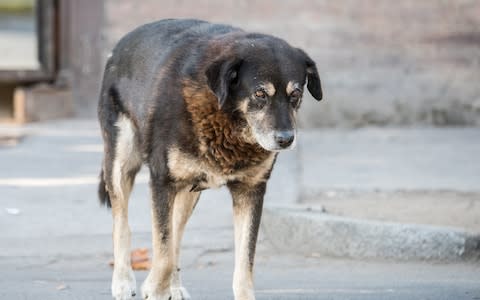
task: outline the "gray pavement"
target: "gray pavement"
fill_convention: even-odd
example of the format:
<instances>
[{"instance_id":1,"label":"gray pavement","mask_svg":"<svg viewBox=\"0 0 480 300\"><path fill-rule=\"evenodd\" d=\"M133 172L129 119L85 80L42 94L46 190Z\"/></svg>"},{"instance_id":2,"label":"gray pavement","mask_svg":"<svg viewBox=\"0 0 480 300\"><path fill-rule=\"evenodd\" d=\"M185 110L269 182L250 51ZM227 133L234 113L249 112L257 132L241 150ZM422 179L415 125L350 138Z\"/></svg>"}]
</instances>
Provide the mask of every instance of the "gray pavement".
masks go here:
<instances>
[{"instance_id":1,"label":"gray pavement","mask_svg":"<svg viewBox=\"0 0 480 300\"><path fill-rule=\"evenodd\" d=\"M274 255L266 255L260 252L257 259L256 276L257 300L381 300L472 300L480 298L480 269L478 265L466 264L454 264L442 265L415 263L404 263L400 264L384 262L339 260L315 258L303 258ZM109 290L111 270L105 263L108 255L80 256L73 254L67 257L56 258L46 262L23 258L1 263L0 299L106 299L111 299ZM194 264L184 268L184 283L195 299L222 300L233 298L231 293L232 255L230 251L211 253L204 255ZM146 272L136 272L137 282L141 282L146 276ZM110 238L105 235L104 239Z\"/></svg>"},{"instance_id":2,"label":"gray pavement","mask_svg":"<svg viewBox=\"0 0 480 300\"><path fill-rule=\"evenodd\" d=\"M480 191L480 128L418 128L414 129L378 128L365 128L353 130L315 130L302 132L299 153L301 160L301 181L303 193L302 197L307 198L314 196L320 191L327 189L366 190L439 190Z\"/></svg>"},{"instance_id":3,"label":"gray pavement","mask_svg":"<svg viewBox=\"0 0 480 300\"><path fill-rule=\"evenodd\" d=\"M96 198L96 190L102 147L96 122L75 120L52 122L21 127L1 126L0 136L20 139L17 146L0 145L0 299L109 299L111 246L111 219L109 211L100 207ZM299 255L279 254L273 247L263 231L260 237L256 269L257 299L480 299L480 265L476 261L441 264L437 263L413 262L396 263L391 261L335 259L312 253L307 257L304 253ZM182 256L185 284L195 299L231 299L231 275L233 271L233 246L231 212L231 202L225 189L204 192L185 234ZM310 200L333 188L343 187L332 183L346 180L344 187L360 188L353 176L344 178L341 173L348 174L350 164L341 163L347 156L354 142L335 145L342 136L354 136L350 132L325 131L323 135L330 138L316 142L305 133L301 136L298 150L281 154L270 184L266 201L267 206L295 206L297 198L308 199L303 192L306 188L316 186L313 178L305 179L310 174L316 176L320 189L309 189ZM147 183L148 177L144 171L140 176L131 199L130 218L134 247L150 247L149 205ZM473 153L477 143L475 130L431 131L440 140L455 137L451 151L461 152L464 159ZM474 177L478 175L475 164L451 164L445 177L470 176L460 185L462 189L474 186ZM364 162L362 168L374 181L376 175ZM383 153L386 162L392 154L385 143ZM138 285L145 276L146 272L137 272ZM353 154L361 158L363 149L359 149ZM442 173L431 172L442 182ZM379 181L378 189L383 187L383 181ZM338 159L338 165L328 163ZM320 162L327 163L322 169Z\"/></svg>"}]
</instances>

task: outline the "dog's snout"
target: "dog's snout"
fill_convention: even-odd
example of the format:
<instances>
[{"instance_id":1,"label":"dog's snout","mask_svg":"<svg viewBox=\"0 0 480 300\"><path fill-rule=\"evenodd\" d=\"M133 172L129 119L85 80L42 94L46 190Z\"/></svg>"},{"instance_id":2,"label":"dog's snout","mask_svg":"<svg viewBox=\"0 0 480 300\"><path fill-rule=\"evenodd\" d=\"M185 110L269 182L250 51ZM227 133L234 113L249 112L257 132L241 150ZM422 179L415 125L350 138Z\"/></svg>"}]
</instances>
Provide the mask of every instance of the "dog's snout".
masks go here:
<instances>
[{"instance_id":1,"label":"dog's snout","mask_svg":"<svg viewBox=\"0 0 480 300\"><path fill-rule=\"evenodd\" d=\"M294 131L292 130L285 130L283 131L276 131L274 135L275 142L280 146L280 147L285 148L291 145L294 140Z\"/></svg>"}]
</instances>

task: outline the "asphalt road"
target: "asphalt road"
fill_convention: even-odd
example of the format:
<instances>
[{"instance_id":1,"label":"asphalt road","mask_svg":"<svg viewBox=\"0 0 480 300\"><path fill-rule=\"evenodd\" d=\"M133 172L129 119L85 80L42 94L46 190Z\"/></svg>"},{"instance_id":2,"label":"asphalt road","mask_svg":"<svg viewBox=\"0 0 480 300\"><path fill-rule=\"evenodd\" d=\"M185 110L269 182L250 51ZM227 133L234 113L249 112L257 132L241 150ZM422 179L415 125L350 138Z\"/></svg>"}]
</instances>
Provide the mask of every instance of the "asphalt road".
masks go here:
<instances>
[{"instance_id":1,"label":"asphalt road","mask_svg":"<svg viewBox=\"0 0 480 300\"><path fill-rule=\"evenodd\" d=\"M437 264L372 262L345 260L302 258L263 253L259 256L256 268L256 294L258 300L274 299L279 300L336 299L401 300L469 300L480 299L480 269L478 265L461 264L435 265ZM79 258L73 253L69 256L60 257L35 262L35 257L0 260L0 299L40 299L44 300L57 299L111 299L109 289L111 272L106 254ZM194 299L223 300L231 298L232 251L204 254L193 264L183 269L184 283ZM146 276L146 272L136 272L138 287Z\"/></svg>"}]
</instances>

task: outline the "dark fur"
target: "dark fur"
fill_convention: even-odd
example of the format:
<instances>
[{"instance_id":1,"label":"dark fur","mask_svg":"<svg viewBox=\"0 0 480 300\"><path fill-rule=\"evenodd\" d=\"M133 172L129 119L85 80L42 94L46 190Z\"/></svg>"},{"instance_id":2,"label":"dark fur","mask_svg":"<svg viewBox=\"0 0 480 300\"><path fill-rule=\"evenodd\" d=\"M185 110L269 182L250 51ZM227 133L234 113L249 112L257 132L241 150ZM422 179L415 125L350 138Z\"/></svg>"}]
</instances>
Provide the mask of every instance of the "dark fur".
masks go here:
<instances>
[{"instance_id":1,"label":"dark fur","mask_svg":"<svg viewBox=\"0 0 480 300\"><path fill-rule=\"evenodd\" d=\"M105 205L110 208L111 206L111 202L110 197L107 190L106 189L106 184L104 178L104 172L102 168L100 175L100 182L98 188L98 194L101 205Z\"/></svg>"},{"instance_id":2,"label":"dark fur","mask_svg":"<svg viewBox=\"0 0 480 300\"><path fill-rule=\"evenodd\" d=\"M178 181L171 173L168 166L168 152L173 147L203 162L220 175L234 175L259 165L273 154L264 149L257 142L244 138L248 128L244 112L239 111L239 104L242 99L251 98L259 79L267 80L280 89L268 105L269 127L280 130L290 130L295 127L294 112L299 106L292 107L289 96L285 94L286 82L295 79L303 87L308 80L307 88L317 101L323 97L316 65L302 50L292 47L282 40L268 35L245 32L232 26L213 24L197 20L164 20L142 26L125 36L114 49L106 65L99 104L98 113L105 146L105 153L98 192L101 203L111 207L112 173L118 131L115 125L121 113L133 122L136 147L141 153L143 159L150 169L154 215L163 241L169 238L169 220L176 192L185 188L196 191L206 188L202 175ZM234 197L234 207L242 207L252 212L250 244L247 250L252 264L266 183L270 175L272 164L265 167L265 175L256 182L228 181L227 185ZM264 104L251 100L248 104L248 112L260 111ZM135 165L128 172L128 180L133 181L141 165ZM239 199L246 195L249 203L239 203Z\"/></svg>"},{"instance_id":3,"label":"dark fur","mask_svg":"<svg viewBox=\"0 0 480 300\"><path fill-rule=\"evenodd\" d=\"M282 40L267 35L247 33L229 26L213 24L197 20L164 20L140 27L123 38L115 48L106 66L99 107L99 117L106 144L107 159L103 162L108 170L114 155L116 134L114 125L119 113L124 113L134 122L138 134L137 138L149 165L154 166L159 175L169 175L165 167L165 151L171 145L177 145L184 151L197 155L198 149L191 139L195 134L190 113L187 109L184 99L184 83L191 83L190 89L200 87L205 96L211 98L210 90L216 95L225 115L234 123L238 116L233 112L235 103L227 103L228 96L241 97L246 95L229 95L230 72L238 72L241 62L256 57L262 57L266 70L277 69L282 62L265 58L264 49L253 51L249 49L252 42L268 48L272 55L281 51L293 51L291 47ZM306 74L308 78L308 88L317 99L321 99L322 95L318 74L314 62L301 50L297 49L298 65L292 66L291 72L304 73L304 65L313 70ZM108 204L108 198L100 187L100 199ZM247 155L243 154L243 162L239 162L238 168L246 163ZM262 150L253 150L251 159L257 159L256 154Z\"/></svg>"}]
</instances>

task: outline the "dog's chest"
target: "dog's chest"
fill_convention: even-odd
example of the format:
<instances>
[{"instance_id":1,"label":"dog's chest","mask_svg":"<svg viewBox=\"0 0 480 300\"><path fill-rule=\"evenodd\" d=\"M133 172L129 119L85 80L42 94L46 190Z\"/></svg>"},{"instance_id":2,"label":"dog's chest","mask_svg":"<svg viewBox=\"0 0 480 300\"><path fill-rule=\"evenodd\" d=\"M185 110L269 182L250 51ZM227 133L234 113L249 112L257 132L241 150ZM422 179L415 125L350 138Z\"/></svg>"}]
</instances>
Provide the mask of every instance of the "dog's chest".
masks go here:
<instances>
[{"instance_id":1,"label":"dog's chest","mask_svg":"<svg viewBox=\"0 0 480 300\"><path fill-rule=\"evenodd\" d=\"M245 126L233 121L231 117L221 110L218 105L218 100L211 90L194 82L184 81L183 95L186 107L192 123L192 141L196 146L196 155L185 153L175 148L169 149L168 163L170 172L176 180L181 181L192 182L193 188L201 189L219 187L230 181L248 181L253 182L261 180L271 168L275 155L262 148L254 141L247 142L249 136Z\"/></svg>"},{"instance_id":2,"label":"dog's chest","mask_svg":"<svg viewBox=\"0 0 480 300\"><path fill-rule=\"evenodd\" d=\"M211 164L207 158L203 157L199 158L183 152L176 148L171 148L168 153L168 166L171 176L176 180L190 186L192 191L198 191L210 188L217 188L222 186L231 181L240 181L248 184L253 185L265 179L265 175L270 172L273 163L275 158L274 154L270 155L262 162L252 166L235 171L225 172L217 166Z\"/></svg>"}]
</instances>

